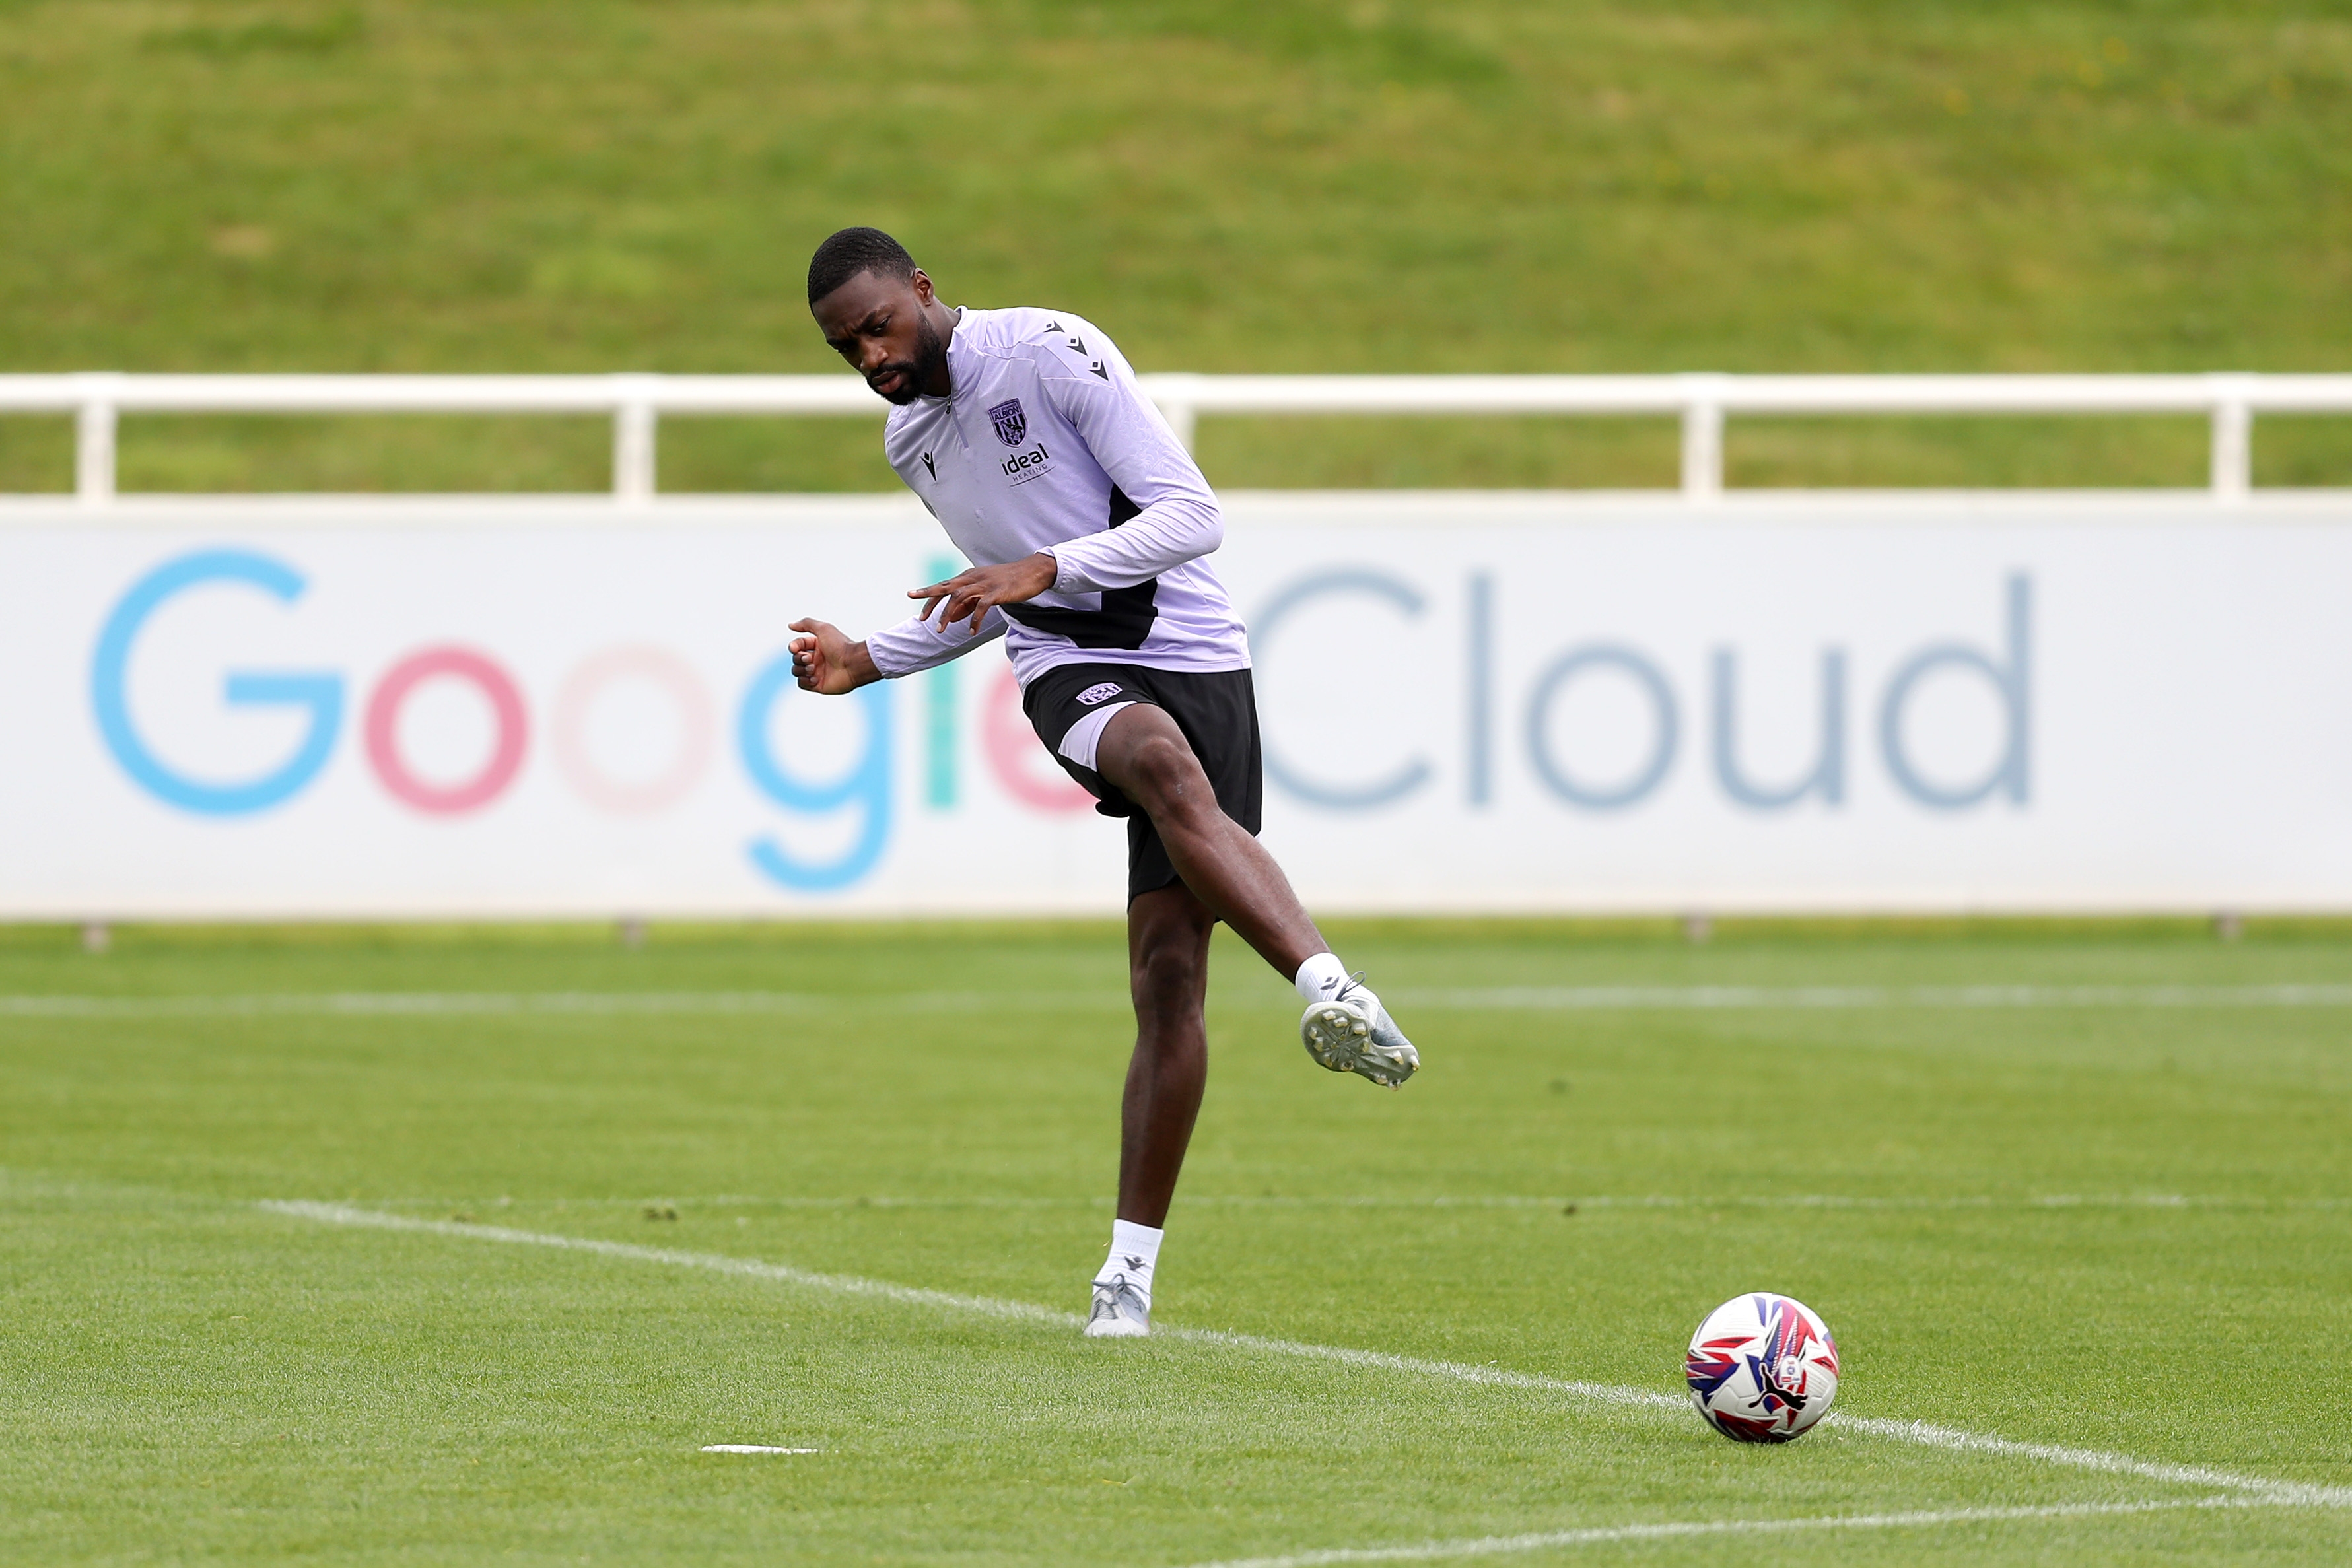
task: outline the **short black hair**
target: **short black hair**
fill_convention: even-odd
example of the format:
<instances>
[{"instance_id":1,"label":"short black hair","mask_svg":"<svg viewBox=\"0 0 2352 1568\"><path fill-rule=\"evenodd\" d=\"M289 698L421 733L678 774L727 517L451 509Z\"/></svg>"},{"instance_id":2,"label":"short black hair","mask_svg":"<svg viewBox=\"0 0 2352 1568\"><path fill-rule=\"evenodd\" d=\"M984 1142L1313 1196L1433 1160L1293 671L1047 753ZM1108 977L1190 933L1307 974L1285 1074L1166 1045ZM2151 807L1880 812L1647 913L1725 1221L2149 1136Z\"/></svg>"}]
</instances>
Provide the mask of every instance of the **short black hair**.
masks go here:
<instances>
[{"instance_id":1,"label":"short black hair","mask_svg":"<svg viewBox=\"0 0 2352 1568\"><path fill-rule=\"evenodd\" d=\"M812 306L864 272L874 272L885 277L910 278L917 268L908 250L890 235L872 227L851 227L837 231L822 243L812 256L807 277L808 301Z\"/></svg>"}]
</instances>

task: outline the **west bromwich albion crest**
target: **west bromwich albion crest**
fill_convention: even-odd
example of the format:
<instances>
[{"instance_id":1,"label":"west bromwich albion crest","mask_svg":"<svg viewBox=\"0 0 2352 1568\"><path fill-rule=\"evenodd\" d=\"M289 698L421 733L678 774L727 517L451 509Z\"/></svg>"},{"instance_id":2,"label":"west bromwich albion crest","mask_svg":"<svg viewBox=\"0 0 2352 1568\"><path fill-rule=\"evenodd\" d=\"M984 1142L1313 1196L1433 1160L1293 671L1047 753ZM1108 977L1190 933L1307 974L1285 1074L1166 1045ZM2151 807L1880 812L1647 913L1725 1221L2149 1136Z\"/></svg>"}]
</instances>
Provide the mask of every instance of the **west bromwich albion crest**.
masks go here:
<instances>
[{"instance_id":1,"label":"west bromwich albion crest","mask_svg":"<svg viewBox=\"0 0 2352 1568\"><path fill-rule=\"evenodd\" d=\"M1016 398L990 408L988 413L1002 442L1008 446L1017 446L1024 441L1026 432L1026 421L1020 401Z\"/></svg>"}]
</instances>

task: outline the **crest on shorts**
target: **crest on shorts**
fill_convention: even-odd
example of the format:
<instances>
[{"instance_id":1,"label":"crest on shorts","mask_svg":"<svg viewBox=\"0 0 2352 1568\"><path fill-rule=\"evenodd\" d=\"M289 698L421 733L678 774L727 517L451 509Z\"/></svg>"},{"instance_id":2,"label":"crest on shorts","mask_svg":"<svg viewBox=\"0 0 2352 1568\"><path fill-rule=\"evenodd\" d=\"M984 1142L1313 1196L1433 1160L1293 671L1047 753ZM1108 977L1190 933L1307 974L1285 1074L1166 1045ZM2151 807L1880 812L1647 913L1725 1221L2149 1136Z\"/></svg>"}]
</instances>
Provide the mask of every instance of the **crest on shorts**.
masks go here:
<instances>
[{"instance_id":1,"label":"crest on shorts","mask_svg":"<svg viewBox=\"0 0 2352 1568\"><path fill-rule=\"evenodd\" d=\"M1020 401L1016 398L990 408L988 412L1000 440L1008 446L1018 446L1026 435L1026 418Z\"/></svg>"}]
</instances>

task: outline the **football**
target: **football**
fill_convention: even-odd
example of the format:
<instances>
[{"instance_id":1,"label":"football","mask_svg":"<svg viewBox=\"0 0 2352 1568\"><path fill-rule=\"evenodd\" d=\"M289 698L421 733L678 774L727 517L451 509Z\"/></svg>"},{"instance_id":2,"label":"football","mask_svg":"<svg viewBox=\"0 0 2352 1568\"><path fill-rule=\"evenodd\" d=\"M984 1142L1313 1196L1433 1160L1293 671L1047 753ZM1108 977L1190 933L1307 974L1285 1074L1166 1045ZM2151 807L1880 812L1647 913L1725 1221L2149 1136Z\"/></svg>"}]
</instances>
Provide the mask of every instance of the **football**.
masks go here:
<instances>
[{"instance_id":1,"label":"football","mask_svg":"<svg viewBox=\"0 0 2352 1568\"><path fill-rule=\"evenodd\" d=\"M1839 1383L1839 1361L1833 1339L1822 1319L1801 1302L1786 1296L1761 1292L1738 1296L1709 1313L1693 1336L1686 1354L1685 1375L1697 1413L1717 1432L1738 1442L1790 1442L1811 1427L1829 1410Z\"/></svg>"}]
</instances>

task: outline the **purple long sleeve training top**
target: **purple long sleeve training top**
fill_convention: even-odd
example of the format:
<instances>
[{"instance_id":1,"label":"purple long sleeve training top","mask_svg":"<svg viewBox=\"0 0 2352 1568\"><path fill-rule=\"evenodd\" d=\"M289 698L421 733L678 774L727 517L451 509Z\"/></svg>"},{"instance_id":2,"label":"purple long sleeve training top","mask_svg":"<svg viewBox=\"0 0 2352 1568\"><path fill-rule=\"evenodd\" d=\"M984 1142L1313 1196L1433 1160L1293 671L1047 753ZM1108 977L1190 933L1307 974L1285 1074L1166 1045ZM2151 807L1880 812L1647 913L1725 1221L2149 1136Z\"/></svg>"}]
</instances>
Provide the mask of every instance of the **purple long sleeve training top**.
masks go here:
<instances>
[{"instance_id":1,"label":"purple long sleeve training top","mask_svg":"<svg viewBox=\"0 0 2352 1568\"><path fill-rule=\"evenodd\" d=\"M1223 521L1212 489L1114 345L1090 323L1071 314L1028 308L961 311L947 350L952 393L894 408L885 432L889 463L974 565L1005 564L1041 551L1054 555L1059 570L1052 590L1025 603L990 609L976 634L965 622L943 630L916 616L866 639L877 672L893 677L936 666L1002 634L1022 685L1045 670L1070 663L1123 663L1176 671L1228 671L1250 666L1245 632L1206 556L1223 543Z\"/></svg>"}]
</instances>

